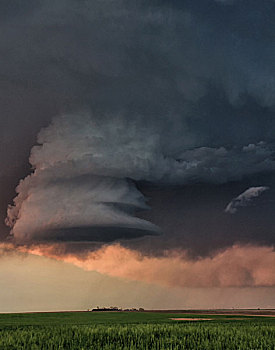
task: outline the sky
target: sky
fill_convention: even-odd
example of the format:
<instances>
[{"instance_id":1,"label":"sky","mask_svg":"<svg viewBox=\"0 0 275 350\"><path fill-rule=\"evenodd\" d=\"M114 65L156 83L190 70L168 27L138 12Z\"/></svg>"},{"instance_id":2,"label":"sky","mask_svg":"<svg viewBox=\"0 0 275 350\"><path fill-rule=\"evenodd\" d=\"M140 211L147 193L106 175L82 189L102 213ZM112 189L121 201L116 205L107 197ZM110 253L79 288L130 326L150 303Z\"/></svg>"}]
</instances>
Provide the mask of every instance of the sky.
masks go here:
<instances>
[{"instance_id":1,"label":"sky","mask_svg":"<svg viewBox=\"0 0 275 350\"><path fill-rule=\"evenodd\" d=\"M0 161L0 312L89 309L94 306L110 306L180 309L187 308L254 307L275 308L275 253L274 249L275 169L275 73L274 68L275 4L274 0L174 0L136 1L112 0L6 1L0 3Z\"/></svg>"}]
</instances>

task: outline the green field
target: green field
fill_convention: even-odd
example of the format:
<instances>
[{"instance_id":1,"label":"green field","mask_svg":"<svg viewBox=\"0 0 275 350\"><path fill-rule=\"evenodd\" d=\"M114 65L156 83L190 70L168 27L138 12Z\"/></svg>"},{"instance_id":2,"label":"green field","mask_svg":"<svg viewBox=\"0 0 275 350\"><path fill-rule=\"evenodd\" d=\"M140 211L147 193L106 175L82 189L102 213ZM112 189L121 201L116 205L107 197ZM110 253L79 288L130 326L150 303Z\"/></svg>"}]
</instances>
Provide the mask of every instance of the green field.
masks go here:
<instances>
[{"instance_id":1,"label":"green field","mask_svg":"<svg viewBox=\"0 0 275 350\"><path fill-rule=\"evenodd\" d=\"M0 349L80 349L111 349L115 350L138 349L158 350L181 349L215 349L219 350L226 349L242 350L275 349L275 318L228 315L193 315L146 312L65 312L61 313L6 314L0 314ZM211 318L211 321L171 321L172 317L197 318Z\"/></svg>"}]
</instances>

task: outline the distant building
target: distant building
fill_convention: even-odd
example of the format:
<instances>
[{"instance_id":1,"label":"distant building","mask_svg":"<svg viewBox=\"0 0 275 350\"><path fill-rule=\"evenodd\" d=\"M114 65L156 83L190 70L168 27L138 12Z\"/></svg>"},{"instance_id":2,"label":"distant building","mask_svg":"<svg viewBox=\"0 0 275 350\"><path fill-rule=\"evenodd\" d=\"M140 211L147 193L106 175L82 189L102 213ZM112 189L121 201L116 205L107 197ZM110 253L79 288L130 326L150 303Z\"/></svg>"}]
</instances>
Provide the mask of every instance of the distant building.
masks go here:
<instances>
[{"instance_id":1,"label":"distant building","mask_svg":"<svg viewBox=\"0 0 275 350\"><path fill-rule=\"evenodd\" d=\"M89 308L88 311L99 312L108 312L112 311L119 312L123 311L126 312L141 312L146 311L142 308L138 308L140 309L134 308L127 308L125 309L119 308L115 306L105 307L101 307L97 306L97 307L90 310Z\"/></svg>"},{"instance_id":2,"label":"distant building","mask_svg":"<svg viewBox=\"0 0 275 350\"><path fill-rule=\"evenodd\" d=\"M117 307L104 307L102 308L98 307L91 310L94 311L100 311L100 312L104 311L102 312L107 311L107 312L110 311L122 311L122 309Z\"/></svg>"}]
</instances>

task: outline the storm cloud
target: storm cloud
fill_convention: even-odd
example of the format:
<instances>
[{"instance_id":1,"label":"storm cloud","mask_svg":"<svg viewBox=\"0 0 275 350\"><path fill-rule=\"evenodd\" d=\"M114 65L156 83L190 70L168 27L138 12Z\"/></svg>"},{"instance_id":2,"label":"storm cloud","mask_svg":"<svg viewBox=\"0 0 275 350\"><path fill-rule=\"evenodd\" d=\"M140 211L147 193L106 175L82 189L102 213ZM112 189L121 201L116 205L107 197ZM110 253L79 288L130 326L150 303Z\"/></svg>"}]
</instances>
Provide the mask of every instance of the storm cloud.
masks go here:
<instances>
[{"instance_id":1,"label":"storm cloud","mask_svg":"<svg viewBox=\"0 0 275 350\"><path fill-rule=\"evenodd\" d=\"M117 118L115 123L102 116L102 121L94 122L92 114L64 115L55 119L49 127L42 130L38 137L38 145L33 147L30 158L34 172L22 181L17 188L18 195L15 199L15 206L9 206L7 224L12 227L12 235L18 241L43 241L47 240L88 241L100 241L104 242L121 238L129 238L158 233L157 227L147 221L133 216L137 210L148 209L145 198L135 186L134 181L146 181L171 185L181 185L192 181L221 183L255 173L272 169L274 164L270 151L264 142L253 145L244 146L240 149L232 149L203 147L188 149L175 137L171 140L177 142L177 152L168 154L163 150L161 141L165 134L165 121L163 127L158 126L159 132L152 126L146 128L137 122L133 124L131 119ZM247 203L249 198L245 195Z\"/></svg>"},{"instance_id":2,"label":"storm cloud","mask_svg":"<svg viewBox=\"0 0 275 350\"><path fill-rule=\"evenodd\" d=\"M22 243L55 241L82 242L111 242L115 240L153 235L154 245L159 238L163 248L170 245L164 239L182 242L181 236L187 228L192 234L190 241L196 241L196 223L185 226L177 218L185 202L184 191L174 207L176 220L167 220L167 227L161 226L163 216L169 216L169 203L164 195L170 188L201 184L220 186L241 181L274 173L274 114L275 108L274 44L274 26L275 2L270 0L256 1L153 1L149 6L147 2L106 1L59 1L55 3L44 0L26 5L19 2L1 4L0 13L5 13L0 32L1 52L3 59L0 69L2 98L1 157L3 166L0 172L2 189L5 193L2 199L3 219L5 215L4 209L11 200L16 182L21 178L13 205L9 207L7 221L14 239ZM162 200L155 207L166 206L154 217L154 198L147 198L143 189L143 181L165 189L158 197ZM234 244L228 238L238 236L234 232L221 238L218 244ZM222 211L231 198L226 195L217 208L217 212ZM208 209L200 206L200 212L192 211L192 216L201 218ZM200 194L191 203L201 203ZM221 228L228 219L221 218ZM27 165L29 150L31 169ZM164 230L167 235L158 235Z\"/></svg>"}]
</instances>

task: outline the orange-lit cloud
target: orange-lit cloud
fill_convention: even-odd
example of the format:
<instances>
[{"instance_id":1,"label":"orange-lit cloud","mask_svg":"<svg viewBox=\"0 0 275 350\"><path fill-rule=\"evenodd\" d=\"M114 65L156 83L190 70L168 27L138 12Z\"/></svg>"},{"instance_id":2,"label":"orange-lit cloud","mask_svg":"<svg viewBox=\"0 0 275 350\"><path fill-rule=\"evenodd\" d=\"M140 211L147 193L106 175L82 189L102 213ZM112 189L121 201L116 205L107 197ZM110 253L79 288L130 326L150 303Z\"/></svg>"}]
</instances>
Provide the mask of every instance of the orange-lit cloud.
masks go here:
<instances>
[{"instance_id":1,"label":"orange-lit cloud","mask_svg":"<svg viewBox=\"0 0 275 350\"><path fill-rule=\"evenodd\" d=\"M95 271L112 276L132 280L155 283L160 285L174 287L244 287L275 286L275 252L273 247L264 246L260 247L254 246L242 246L236 245L219 252L212 256L195 259L190 259L185 251L167 251L165 255L156 257L152 256L145 256L138 252L124 247L118 244L113 245L107 245L94 252L91 252L84 257L71 254L64 255L57 252L56 246L39 246L28 248L20 246L19 250L31 253L37 255L42 255L73 264L86 270Z\"/></svg>"}]
</instances>

